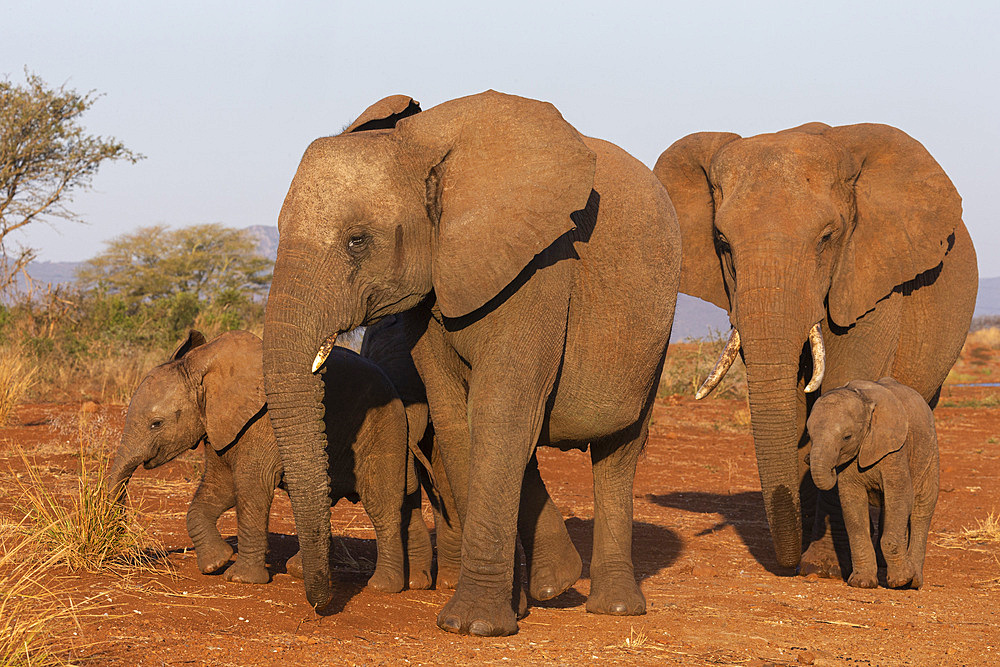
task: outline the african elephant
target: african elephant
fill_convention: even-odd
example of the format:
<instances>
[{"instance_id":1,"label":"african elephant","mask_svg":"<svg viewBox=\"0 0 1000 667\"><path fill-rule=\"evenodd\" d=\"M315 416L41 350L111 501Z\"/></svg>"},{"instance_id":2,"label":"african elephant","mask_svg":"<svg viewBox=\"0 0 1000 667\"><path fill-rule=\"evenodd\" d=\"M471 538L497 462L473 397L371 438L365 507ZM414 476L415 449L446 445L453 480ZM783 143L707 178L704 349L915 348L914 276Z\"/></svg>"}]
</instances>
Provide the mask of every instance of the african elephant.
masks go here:
<instances>
[{"instance_id":1,"label":"african elephant","mask_svg":"<svg viewBox=\"0 0 1000 667\"><path fill-rule=\"evenodd\" d=\"M813 123L780 132L743 138L731 133L696 133L680 139L661 155L654 169L676 207L684 242L681 290L728 310L733 327L729 345L699 396L711 390L739 352L746 363L751 419L765 508L780 566L795 567L802 560L801 573L841 574L826 521L814 520L813 542L803 557L802 518L809 520L816 501L800 503L800 490L816 497L803 460L808 451L805 427L808 407L807 392L841 386L854 379L873 380L890 375L918 391L932 407L961 348L972 317L978 281L975 251L961 218L961 199L947 176L922 145L898 129L873 123L835 127ZM820 505L836 512L836 498L826 497Z\"/></svg>"},{"instance_id":2,"label":"african elephant","mask_svg":"<svg viewBox=\"0 0 1000 667\"><path fill-rule=\"evenodd\" d=\"M922 586L926 543L939 489L939 458L933 413L923 397L914 390L888 377L875 382L858 380L823 394L815 403L807 421L807 428L812 444L809 460L812 478L819 489L828 490L837 487L850 544L852 568L848 584L855 587L873 588L877 586L875 553L870 532L869 501L882 507L881 544L887 567L887 582L890 587Z\"/></svg>"},{"instance_id":3,"label":"african elephant","mask_svg":"<svg viewBox=\"0 0 1000 667\"><path fill-rule=\"evenodd\" d=\"M270 580L265 565L268 519L274 491L282 482L283 470L264 398L261 339L247 331L228 332L207 343L202 333L192 330L166 363L154 368L142 381L130 401L122 438L109 473L111 492L119 496L139 465L152 470L204 442L204 474L187 513L187 525L202 573L214 572L226 564L234 551L220 536L216 523L222 513L236 506L239 558L225 573L227 580L264 584ZM377 590L395 593L403 589L408 566L410 588L428 588L431 583L431 547L427 528L420 516L419 493L412 471L411 494L417 492L417 504L408 508L407 555L403 551L401 532L402 510L407 484L407 427L404 409L388 379L376 366L349 351L338 348L329 361L343 381L325 391L325 427L330 439L325 452L334 481L328 489L332 503L344 497L356 502L359 497L375 528L378 549L377 568L367 584Z\"/></svg>"},{"instance_id":4,"label":"african elephant","mask_svg":"<svg viewBox=\"0 0 1000 667\"><path fill-rule=\"evenodd\" d=\"M513 574L519 496L536 444L590 448L594 473L595 515L589 612L643 614L646 605L635 579L631 557L632 485L672 324L680 262L680 235L667 193L645 166L612 144L582 136L549 104L490 91L446 102L425 112L411 99L396 95L373 105L341 135L314 140L303 157L279 215L279 249L265 318L264 341L265 384L302 548L307 599L320 609L332 598L326 563L326 482L319 396L324 380L316 374L335 335L405 310L417 339L410 353L426 389L431 420L463 528L461 572L455 593L437 618L445 631L499 636L517 631ZM327 368L328 385L341 380Z\"/></svg>"},{"instance_id":5,"label":"african elephant","mask_svg":"<svg viewBox=\"0 0 1000 667\"><path fill-rule=\"evenodd\" d=\"M462 532L457 509L439 448L434 447L434 435L429 413L426 391L412 360L411 350L420 332L418 322L404 314L389 316L366 329L361 347L361 355L377 364L389 377L403 402L407 416L411 449L420 449L431 466L430 476L420 475L434 511L437 565L436 584L437 588L454 588L457 583L461 565ZM527 469L522 484L518 523L518 530L527 563L527 582L530 595L537 600L545 600L555 597L577 581L582 571L582 561L568 534L560 512L551 500L540 477L536 459L533 455Z\"/></svg>"}]
</instances>

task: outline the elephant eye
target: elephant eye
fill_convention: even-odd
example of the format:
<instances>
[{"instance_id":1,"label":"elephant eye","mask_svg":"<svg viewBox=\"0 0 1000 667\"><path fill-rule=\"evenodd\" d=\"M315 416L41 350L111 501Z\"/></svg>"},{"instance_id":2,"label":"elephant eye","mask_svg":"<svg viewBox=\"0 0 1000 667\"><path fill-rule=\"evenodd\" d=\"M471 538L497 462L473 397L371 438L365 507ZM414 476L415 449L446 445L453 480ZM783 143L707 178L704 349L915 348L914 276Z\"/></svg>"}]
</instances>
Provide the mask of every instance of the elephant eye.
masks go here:
<instances>
[{"instance_id":1,"label":"elephant eye","mask_svg":"<svg viewBox=\"0 0 1000 667\"><path fill-rule=\"evenodd\" d=\"M834 235L836 230L832 228L827 228L821 236L818 242L818 249L823 250L827 244L831 241Z\"/></svg>"},{"instance_id":2,"label":"elephant eye","mask_svg":"<svg viewBox=\"0 0 1000 667\"><path fill-rule=\"evenodd\" d=\"M369 234L362 232L357 232L352 234L348 237L347 246L348 252L355 255L359 254L367 248L371 240L371 236Z\"/></svg>"},{"instance_id":3,"label":"elephant eye","mask_svg":"<svg viewBox=\"0 0 1000 667\"><path fill-rule=\"evenodd\" d=\"M731 252L731 247L727 239L720 233L716 230L715 237L715 243L717 252L722 253L727 253Z\"/></svg>"},{"instance_id":4,"label":"elephant eye","mask_svg":"<svg viewBox=\"0 0 1000 667\"><path fill-rule=\"evenodd\" d=\"M852 438L851 434L847 434L843 436L843 440L845 441L848 441Z\"/></svg>"},{"instance_id":5,"label":"elephant eye","mask_svg":"<svg viewBox=\"0 0 1000 667\"><path fill-rule=\"evenodd\" d=\"M156 419L150 423L150 429L152 430L156 430L162 427L163 423L163 419Z\"/></svg>"}]
</instances>

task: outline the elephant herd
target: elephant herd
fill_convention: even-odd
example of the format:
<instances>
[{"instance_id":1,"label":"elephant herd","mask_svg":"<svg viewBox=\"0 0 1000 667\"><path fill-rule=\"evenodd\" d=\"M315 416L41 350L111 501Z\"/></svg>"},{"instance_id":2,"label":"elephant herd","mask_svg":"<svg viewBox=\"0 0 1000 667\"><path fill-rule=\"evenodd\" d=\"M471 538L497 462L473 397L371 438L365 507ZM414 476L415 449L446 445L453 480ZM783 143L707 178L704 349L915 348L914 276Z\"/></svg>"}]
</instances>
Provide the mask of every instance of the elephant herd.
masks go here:
<instances>
[{"instance_id":1,"label":"elephant herd","mask_svg":"<svg viewBox=\"0 0 1000 667\"><path fill-rule=\"evenodd\" d=\"M513 634L526 603L516 546L522 541L529 595L546 600L570 588L580 574L581 561L537 472L536 445L590 450L594 484L594 533L588 612L623 615L644 614L646 604L631 565L633 481L667 348L678 289L727 309L733 328L726 350L699 395L716 385L738 353L746 365L752 428L765 508L779 564L837 577L852 570L839 534L837 491L819 491L809 475L807 418L817 397L851 382L893 377L933 407L972 318L978 279L975 252L961 217L961 199L947 176L922 145L895 127L872 124L832 127L819 123L752 137L710 132L688 135L668 147L651 170L613 144L581 135L548 103L488 91L427 109L407 96L391 96L372 105L340 135L314 140L301 159L278 218L279 244L261 341L248 334L225 334L253 348L232 362L220 359L226 344L193 335L136 390L115 468L115 484L122 485L141 462L151 468L179 453L166 432L188 419L210 460L188 519L202 571L218 569L232 554L213 524L223 510L236 505L240 555L227 577L264 582L267 511L275 486L285 486L294 512L306 598L320 612L332 598L329 562L331 500L360 497L376 528L379 561L371 584L385 591L431 585L431 543L419 511L421 479L435 507L438 585L456 589L436 621L446 631L489 636ZM333 346L339 333L367 326L361 359ZM188 412L161 407L183 399L193 406Z\"/></svg>"}]
</instances>

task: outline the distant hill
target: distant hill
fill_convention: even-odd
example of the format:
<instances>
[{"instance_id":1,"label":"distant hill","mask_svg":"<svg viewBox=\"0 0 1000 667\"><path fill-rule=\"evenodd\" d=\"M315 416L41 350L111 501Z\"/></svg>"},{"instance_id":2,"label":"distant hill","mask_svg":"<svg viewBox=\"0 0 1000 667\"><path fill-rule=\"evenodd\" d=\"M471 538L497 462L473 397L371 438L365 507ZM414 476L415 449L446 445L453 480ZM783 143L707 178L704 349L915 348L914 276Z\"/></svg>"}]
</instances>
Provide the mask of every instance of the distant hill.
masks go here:
<instances>
[{"instance_id":1,"label":"distant hill","mask_svg":"<svg viewBox=\"0 0 1000 667\"><path fill-rule=\"evenodd\" d=\"M682 341L686 338L698 338L711 335L714 330L725 335L731 327L726 312L705 301L683 294L679 294L671 340ZM55 284L72 282L76 268L80 264L76 262L49 262L32 262L28 271L39 288L47 283ZM975 316L1000 315L1000 277L980 279ZM278 242L277 226L257 225L246 228L257 240L260 254L272 260L276 258Z\"/></svg>"}]
</instances>

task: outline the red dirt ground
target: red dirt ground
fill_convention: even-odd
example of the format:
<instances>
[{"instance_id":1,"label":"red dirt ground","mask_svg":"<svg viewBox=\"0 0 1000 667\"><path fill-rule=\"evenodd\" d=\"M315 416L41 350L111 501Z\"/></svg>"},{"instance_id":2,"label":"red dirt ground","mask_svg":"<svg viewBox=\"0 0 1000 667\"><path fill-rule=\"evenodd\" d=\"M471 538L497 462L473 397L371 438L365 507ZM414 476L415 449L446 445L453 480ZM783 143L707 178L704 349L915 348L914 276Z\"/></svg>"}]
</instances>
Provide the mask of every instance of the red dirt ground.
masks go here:
<instances>
[{"instance_id":1,"label":"red dirt ground","mask_svg":"<svg viewBox=\"0 0 1000 667\"><path fill-rule=\"evenodd\" d=\"M454 636L438 630L433 620L451 591L407 591L391 596L364 590L375 554L374 535L361 508L344 502L332 510L338 553L336 614L319 619L306 604L301 582L284 573L283 563L295 550L294 526L287 497L278 492L271 519L271 583L260 587L236 584L198 573L183 520L200 472L200 452L192 452L155 471L138 471L130 491L152 515L152 532L168 551L174 574L141 573L128 576L68 572L58 583L76 597L102 593L109 616L81 627L79 663L104 665L475 664L666 664L967 665L1000 663L1000 553L996 542L945 548L942 541L1000 511L1000 388L949 386L936 413L941 454L942 486L925 567L925 587L918 591L851 589L844 582L788 576L775 563L762 506L746 407L741 401L668 397L657 402L651 436L635 481L634 557L649 611L642 617L621 618L590 615L584 610L593 515L589 455L541 449L539 457L544 478L585 561L584 578L558 599L533 606L514 637L489 639ZM79 432L95 432L112 446L124 419L122 406L99 406L94 414L81 412L79 404L43 404L20 407L14 425L0 431L0 516L19 521L15 475L23 467L12 446L21 445L55 488L71 489L79 462L74 453ZM997 351L972 351L955 370L956 381L996 381ZM224 535L235 535L235 517L229 512L219 524Z\"/></svg>"}]
</instances>

